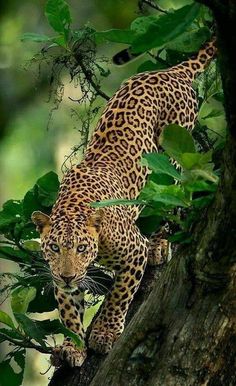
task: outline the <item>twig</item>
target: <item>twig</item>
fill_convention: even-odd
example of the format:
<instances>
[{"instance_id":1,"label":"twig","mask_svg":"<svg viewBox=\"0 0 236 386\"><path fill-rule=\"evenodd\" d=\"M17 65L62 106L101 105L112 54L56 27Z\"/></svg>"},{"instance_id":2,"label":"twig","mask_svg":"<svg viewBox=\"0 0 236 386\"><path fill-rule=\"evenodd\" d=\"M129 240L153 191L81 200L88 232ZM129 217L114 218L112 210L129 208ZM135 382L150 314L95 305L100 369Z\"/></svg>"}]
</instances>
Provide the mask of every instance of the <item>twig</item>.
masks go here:
<instances>
[{"instance_id":1,"label":"twig","mask_svg":"<svg viewBox=\"0 0 236 386\"><path fill-rule=\"evenodd\" d=\"M87 69L82 61L82 59L79 63L80 67L84 74L86 79L91 85L94 89L98 95L99 95L103 98L108 101L110 98L107 94L102 91L99 85L94 82L92 78L91 72L87 70Z\"/></svg>"},{"instance_id":2,"label":"twig","mask_svg":"<svg viewBox=\"0 0 236 386\"><path fill-rule=\"evenodd\" d=\"M0 335L6 339L6 340L15 345L19 347L30 348L36 349L38 351L42 353L49 354L50 354L54 351L52 349L45 347L47 348L43 348L42 346L37 345L33 343L29 340L28 339L24 341L19 341L15 339L8 336L8 335L1 332Z\"/></svg>"},{"instance_id":3,"label":"twig","mask_svg":"<svg viewBox=\"0 0 236 386\"><path fill-rule=\"evenodd\" d=\"M86 145L86 142L82 142L79 146L75 147L69 155L65 157L65 159L62 164L61 166L61 170L64 175L64 171L63 168L66 168L66 165L64 165L68 162L67 161L71 159L74 154L75 154L82 148ZM75 101L75 100L70 97L69 98L70 100Z\"/></svg>"}]
</instances>

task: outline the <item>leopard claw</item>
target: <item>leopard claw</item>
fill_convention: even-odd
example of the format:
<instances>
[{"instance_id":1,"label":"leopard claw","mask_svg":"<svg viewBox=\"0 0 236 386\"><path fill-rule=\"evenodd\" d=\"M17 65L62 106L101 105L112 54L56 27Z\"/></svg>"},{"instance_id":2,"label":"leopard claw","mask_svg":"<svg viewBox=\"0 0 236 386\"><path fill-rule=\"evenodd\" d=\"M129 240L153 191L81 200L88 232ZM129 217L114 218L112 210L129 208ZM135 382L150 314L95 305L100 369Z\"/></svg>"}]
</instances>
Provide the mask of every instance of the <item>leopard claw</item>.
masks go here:
<instances>
[{"instance_id":1,"label":"leopard claw","mask_svg":"<svg viewBox=\"0 0 236 386\"><path fill-rule=\"evenodd\" d=\"M68 345L57 346L55 347L50 359L51 360L51 364L56 367L60 367L63 363L63 362L67 362L70 367L81 367L86 358L87 354L86 350L85 349L81 349L81 350L76 348L72 345Z\"/></svg>"}]
</instances>

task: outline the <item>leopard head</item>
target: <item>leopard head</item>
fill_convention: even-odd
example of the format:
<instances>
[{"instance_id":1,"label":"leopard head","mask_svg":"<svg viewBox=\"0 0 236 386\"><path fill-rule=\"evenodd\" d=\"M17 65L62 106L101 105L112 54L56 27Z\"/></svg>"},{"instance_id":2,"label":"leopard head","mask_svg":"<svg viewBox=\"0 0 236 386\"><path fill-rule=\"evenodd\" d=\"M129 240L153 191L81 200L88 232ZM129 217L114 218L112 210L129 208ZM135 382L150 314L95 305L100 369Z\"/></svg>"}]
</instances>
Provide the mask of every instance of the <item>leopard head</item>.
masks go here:
<instances>
[{"instance_id":1,"label":"leopard head","mask_svg":"<svg viewBox=\"0 0 236 386\"><path fill-rule=\"evenodd\" d=\"M64 211L57 212L56 216L50 216L38 211L32 213L32 220L40 234L41 242L41 248L45 259L49 265L52 277L55 284L67 292L72 292L80 286L85 278L89 265L96 259L98 251L98 239L101 226L101 212L93 210L88 213L78 213L71 215Z\"/></svg>"}]
</instances>

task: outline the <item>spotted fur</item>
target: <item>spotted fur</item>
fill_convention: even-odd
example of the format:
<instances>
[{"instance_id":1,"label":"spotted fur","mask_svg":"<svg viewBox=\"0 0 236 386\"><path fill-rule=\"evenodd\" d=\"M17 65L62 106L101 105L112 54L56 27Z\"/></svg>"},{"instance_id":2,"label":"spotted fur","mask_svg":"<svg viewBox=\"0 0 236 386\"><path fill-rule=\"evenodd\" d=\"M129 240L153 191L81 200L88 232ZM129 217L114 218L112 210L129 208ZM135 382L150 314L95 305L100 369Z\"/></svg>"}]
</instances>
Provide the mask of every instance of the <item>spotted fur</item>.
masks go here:
<instances>
[{"instance_id":1,"label":"spotted fur","mask_svg":"<svg viewBox=\"0 0 236 386\"><path fill-rule=\"evenodd\" d=\"M31 216L41 235L43 253L50 266L55 286L55 294L61 319L65 325L80 336L84 341L83 314L83 292L80 288L86 283L86 274L92 262L98 261L115 271L115 281L113 287L107 296L93 324L89 340L89 346L97 351L104 353L108 352L123 331L126 314L134 295L138 288L143 275L148 256L152 264L161 261L167 243L159 236L150 242L154 252L148 250L148 240L142 236L135 223L138 213L138 208L127 206L114 206L96 210L88 204L95 201L124 198L135 199L144 185L148 174L147 167L140 167L140 158L143 153L158 151L160 133L164 126L171 123L182 125L190 130L194 127L198 106L195 92L192 87L192 82L197 73L203 70L215 53L214 43L208 43L197 56L165 71L141 73L127 80L108 102L86 151L84 158L80 165L74 166L64 177L60 187L60 191L50 217L40 212L36 212ZM55 350L55 355L65 359L73 366L80 366L86 357L86 348L78 351L67 338L63 345Z\"/></svg>"}]
</instances>

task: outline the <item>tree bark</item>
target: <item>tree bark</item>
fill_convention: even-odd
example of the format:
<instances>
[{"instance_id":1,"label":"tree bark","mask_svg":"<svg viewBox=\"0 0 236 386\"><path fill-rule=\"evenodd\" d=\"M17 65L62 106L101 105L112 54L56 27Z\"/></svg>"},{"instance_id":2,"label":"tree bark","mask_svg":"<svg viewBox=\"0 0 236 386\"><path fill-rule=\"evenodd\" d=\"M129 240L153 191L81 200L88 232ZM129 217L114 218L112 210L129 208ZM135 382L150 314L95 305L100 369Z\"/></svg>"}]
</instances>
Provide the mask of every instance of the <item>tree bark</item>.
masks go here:
<instances>
[{"instance_id":1,"label":"tree bark","mask_svg":"<svg viewBox=\"0 0 236 386\"><path fill-rule=\"evenodd\" d=\"M212 9L217 23L217 37L219 52L219 59L225 97L226 114L229 127L228 140L223 153L221 179L214 202L204 213L193 231L193 241L190 246L180 248L158 278L147 277L146 287L142 286L133 306L136 311L121 337L107 357L92 354L81 369L58 369L50 383L51 386L95 385L112 386L159 386L197 385L220 386L232 386L236 384L235 364L236 358L236 300L235 296L236 282L236 251L235 247L236 237L236 80L235 69L236 35L234 29L236 22L236 1L201 0ZM153 288L148 296L151 284Z\"/></svg>"}]
</instances>

